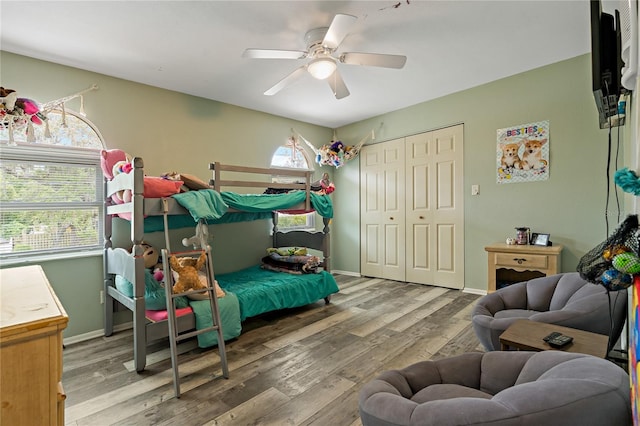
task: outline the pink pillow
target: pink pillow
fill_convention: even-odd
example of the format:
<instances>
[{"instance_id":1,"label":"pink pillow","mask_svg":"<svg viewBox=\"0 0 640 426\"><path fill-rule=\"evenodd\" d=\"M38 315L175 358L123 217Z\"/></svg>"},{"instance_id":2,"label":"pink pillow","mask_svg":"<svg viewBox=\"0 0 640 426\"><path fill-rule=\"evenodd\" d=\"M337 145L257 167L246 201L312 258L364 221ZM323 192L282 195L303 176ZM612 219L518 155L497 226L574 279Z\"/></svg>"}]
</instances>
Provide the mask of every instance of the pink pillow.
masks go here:
<instances>
[{"instance_id":1,"label":"pink pillow","mask_svg":"<svg viewBox=\"0 0 640 426\"><path fill-rule=\"evenodd\" d=\"M184 183L181 181L173 181L161 178L162 177L156 177L144 176L144 190L143 194L145 198L154 198L167 197L180 192L180 188Z\"/></svg>"},{"instance_id":2,"label":"pink pillow","mask_svg":"<svg viewBox=\"0 0 640 426\"><path fill-rule=\"evenodd\" d=\"M153 311L155 310L145 310L145 316L152 321L155 322L166 320L168 317L167 311L165 310ZM185 308L180 308L176 309L176 315L177 317L189 314L191 314L193 311L191 307L187 307Z\"/></svg>"}]
</instances>

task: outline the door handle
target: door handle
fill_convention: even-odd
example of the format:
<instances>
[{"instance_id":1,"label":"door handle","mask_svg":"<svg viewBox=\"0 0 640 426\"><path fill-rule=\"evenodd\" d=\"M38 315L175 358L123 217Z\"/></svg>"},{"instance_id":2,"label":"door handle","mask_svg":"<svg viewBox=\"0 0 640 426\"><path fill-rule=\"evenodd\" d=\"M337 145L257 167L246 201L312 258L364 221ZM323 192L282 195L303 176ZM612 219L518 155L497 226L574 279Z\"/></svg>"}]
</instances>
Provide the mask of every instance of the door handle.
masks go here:
<instances>
[{"instance_id":1,"label":"door handle","mask_svg":"<svg viewBox=\"0 0 640 426\"><path fill-rule=\"evenodd\" d=\"M419 216L419 219L424 219L424 216Z\"/></svg>"},{"instance_id":2,"label":"door handle","mask_svg":"<svg viewBox=\"0 0 640 426\"><path fill-rule=\"evenodd\" d=\"M390 217L390 220L394 220L394 217Z\"/></svg>"}]
</instances>

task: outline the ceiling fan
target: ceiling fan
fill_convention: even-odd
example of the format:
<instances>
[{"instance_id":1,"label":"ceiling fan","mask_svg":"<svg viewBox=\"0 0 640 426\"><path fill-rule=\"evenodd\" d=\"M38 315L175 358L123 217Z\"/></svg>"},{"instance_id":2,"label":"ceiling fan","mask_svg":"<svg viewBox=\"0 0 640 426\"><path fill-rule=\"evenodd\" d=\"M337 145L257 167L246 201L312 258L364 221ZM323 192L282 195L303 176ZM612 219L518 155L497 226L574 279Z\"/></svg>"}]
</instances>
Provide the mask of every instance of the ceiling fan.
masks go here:
<instances>
[{"instance_id":1,"label":"ceiling fan","mask_svg":"<svg viewBox=\"0 0 640 426\"><path fill-rule=\"evenodd\" d=\"M331 88L334 95L337 99L342 99L350 94L337 68L337 62L348 64L371 66L400 69L405 65L406 56L385 54L349 52L333 56L337 49L349 32L350 27L358 19L354 15L336 14L329 27L318 28L308 31L304 38L307 45L307 51L247 48L242 56L246 58L261 59L312 59L307 63L296 69L265 92L264 95L274 95L300 78L307 72L317 79L326 80Z\"/></svg>"}]
</instances>

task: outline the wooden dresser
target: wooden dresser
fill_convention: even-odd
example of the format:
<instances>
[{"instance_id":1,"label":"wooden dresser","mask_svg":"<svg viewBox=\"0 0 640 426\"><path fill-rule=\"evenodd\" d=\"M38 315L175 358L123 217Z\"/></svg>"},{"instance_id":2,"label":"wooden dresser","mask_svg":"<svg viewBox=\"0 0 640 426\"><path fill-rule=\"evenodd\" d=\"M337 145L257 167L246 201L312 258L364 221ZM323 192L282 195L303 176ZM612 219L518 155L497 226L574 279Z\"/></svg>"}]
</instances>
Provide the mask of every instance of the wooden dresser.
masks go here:
<instances>
[{"instance_id":1,"label":"wooden dresser","mask_svg":"<svg viewBox=\"0 0 640 426\"><path fill-rule=\"evenodd\" d=\"M502 285L506 285L539 277L557 274L561 269L561 257L562 245L546 246L524 245L509 245L505 243L496 243L485 247L488 254L488 293L493 292Z\"/></svg>"},{"instance_id":2,"label":"wooden dresser","mask_svg":"<svg viewBox=\"0 0 640 426\"><path fill-rule=\"evenodd\" d=\"M34 266L0 269L0 425L64 425L64 403L65 395L61 384L62 370L62 333L68 322L68 316L51 287L41 267Z\"/></svg>"}]
</instances>

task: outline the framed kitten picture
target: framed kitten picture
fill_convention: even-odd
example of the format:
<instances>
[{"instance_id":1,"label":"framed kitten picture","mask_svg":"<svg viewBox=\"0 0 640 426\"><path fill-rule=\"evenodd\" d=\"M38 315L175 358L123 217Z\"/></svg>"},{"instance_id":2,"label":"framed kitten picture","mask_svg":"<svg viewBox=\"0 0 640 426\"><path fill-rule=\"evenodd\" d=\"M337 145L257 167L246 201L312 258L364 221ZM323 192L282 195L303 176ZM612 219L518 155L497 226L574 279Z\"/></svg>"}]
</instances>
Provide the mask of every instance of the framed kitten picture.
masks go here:
<instances>
[{"instance_id":1,"label":"framed kitten picture","mask_svg":"<svg viewBox=\"0 0 640 426\"><path fill-rule=\"evenodd\" d=\"M549 121L540 121L542 122L531 123L513 126L497 130L497 154L496 159L497 183L516 183L547 180L549 175Z\"/></svg>"}]
</instances>

